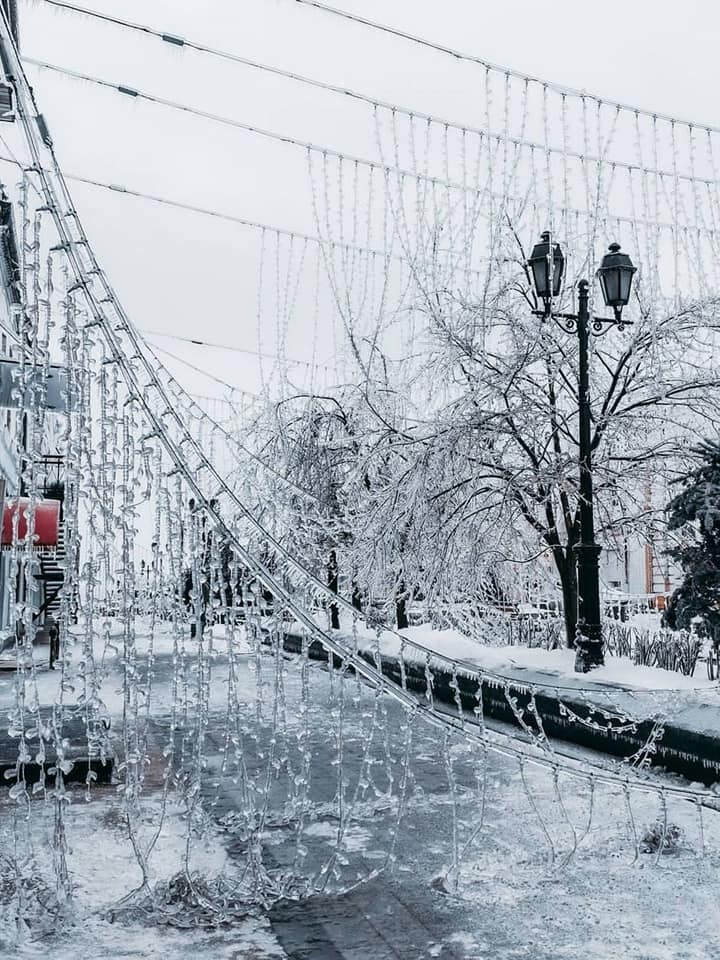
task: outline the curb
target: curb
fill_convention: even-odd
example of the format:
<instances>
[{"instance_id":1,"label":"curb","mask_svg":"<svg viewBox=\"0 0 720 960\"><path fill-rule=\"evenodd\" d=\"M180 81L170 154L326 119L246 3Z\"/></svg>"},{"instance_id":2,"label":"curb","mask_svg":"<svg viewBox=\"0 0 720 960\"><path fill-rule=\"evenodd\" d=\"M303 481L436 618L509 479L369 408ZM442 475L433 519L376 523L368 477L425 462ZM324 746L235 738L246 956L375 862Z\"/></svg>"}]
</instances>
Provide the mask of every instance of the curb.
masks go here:
<instances>
[{"instance_id":1,"label":"curb","mask_svg":"<svg viewBox=\"0 0 720 960\"><path fill-rule=\"evenodd\" d=\"M561 701L548 693L535 692L535 709L546 735L624 760L646 747L654 725L652 720L643 720L630 729L624 724L614 723L584 700L567 696ZM524 723L534 732L541 733L535 712L531 706L532 695L528 687L510 682L506 683L483 677L479 680L458 671L456 675L432 666L431 697L456 708L459 700L464 711L472 713L478 705L480 686L484 716L507 723L522 731L517 714L521 715ZM649 763L708 786L720 781L720 743L715 737L671 723L665 723L663 736L646 752ZM429 693L424 663L405 661L405 688L425 696ZM380 655L380 668L384 676L401 686L402 678L400 659L387 655ZM285 634L283 646L288 653L302 653L304 638L301 634ZM312 640L308 646L308 656L314 660L329 661L329 654L320 641ZM361 649L358 654L371 665L377 666L376 655ZM339 667L343 660L333 654L333 663ZM567 716L567 707L579 720ZM514 708L509 701L508 696L514 701Z\"/></svg>"},{"instance_id":2,"label":"curb","mask_svg":"<svg viewBox=\"0 0 720 960\"><path fill-rule=\"evenodd\" d=\"M66 751L66 758L73 763L72 769L64 775L64 781L70 783L85 783L90 772L95 774L94 784L110 784L115 760L110 752L104 757L97 755L88 755L87 729L83 718L65 717L63 721L63 737L69 741L69 747ZM26 737L26 742L33 759L20 765L20 778L30 785L40 782L43 773L50 783L54 783L56 756L51 739L44 738L45 757L41 763L36 758L40 745L40 736L36 730L33 736ZM0 787L12 787L18 779L18 738L10 736L6 728L0 731ZM52 714L52 709L41 708L41 719L47 722Z\"/></svg>"}]
</instances>

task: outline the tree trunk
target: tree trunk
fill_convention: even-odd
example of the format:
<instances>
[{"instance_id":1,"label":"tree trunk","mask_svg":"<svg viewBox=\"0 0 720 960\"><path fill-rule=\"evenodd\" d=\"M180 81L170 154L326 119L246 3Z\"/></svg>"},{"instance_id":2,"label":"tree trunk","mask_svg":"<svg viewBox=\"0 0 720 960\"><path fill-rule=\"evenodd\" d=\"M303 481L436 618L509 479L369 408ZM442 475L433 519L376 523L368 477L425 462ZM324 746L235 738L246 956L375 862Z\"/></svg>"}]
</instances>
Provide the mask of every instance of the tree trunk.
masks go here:
<instances>
[{"instance_id":1,"label":"tree trunk","mask_svg":"<svg viewBox=\"0 0 720 960\"><path fill-rule=\"evenodd\" d=\"M328 565L328 586L333 593L338 594L338 567L336 554L335 550L331 550ZM337 604L330 603L331 629L340 629L339 609Z\"/></svg>"},{"instance_id":2,"label":"tree trunk","mask_svg":"<svg viewBox=\"0 0 720 960\"><path fill-rule=\"evenodd\" d=\"M360 612L362 612L362 594L358 585L356 582L353 582L352 603L353 607Z\"/></svg>"},{"instance_id":3,"label":"tree trunk","mask_svg":"<svg viewBox=\"0 0 720 960\"><path fill-rule=\"evenodd\" d=\"M572 649L575 645L577 626L578 592L576 561L572 545L569 545L565 548L559 547L554 550L553 554L561 583L563 599L563 609L567 646Z\"/></svg>"},{"instance_id":4,"label":"tree trunk","mask_svg":"<svg viewBox=\"0 0 720 960\"><path fill-rule=\"evenodd\" d=\"M407 600L405 584L401 582L398 586L396 594L396 619L397 629L406 629L409 625L407 613Z\"/></svg>"}]
</instances>

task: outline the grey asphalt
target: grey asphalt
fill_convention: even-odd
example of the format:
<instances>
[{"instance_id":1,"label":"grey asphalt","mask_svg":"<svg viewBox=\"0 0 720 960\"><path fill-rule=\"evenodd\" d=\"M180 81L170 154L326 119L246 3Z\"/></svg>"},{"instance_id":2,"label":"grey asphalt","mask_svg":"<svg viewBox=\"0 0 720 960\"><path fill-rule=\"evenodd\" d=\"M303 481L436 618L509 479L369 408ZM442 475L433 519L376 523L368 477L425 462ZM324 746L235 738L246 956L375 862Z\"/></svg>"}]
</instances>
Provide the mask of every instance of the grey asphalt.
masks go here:
<instances>
[{"instance_id":1,"label":"grey asphalt","mask_svg":"<svg viewBox=\"0 0 720 960\"><path fill-rule=\"evenodd\" d=\"M229 667L222 654L200 669L189 647L185 674L177 688L192 695L177 716L188 723L177 735L176 773L198 784L203 800L189 826L198 878L239 878L247 864L248 839L238 762L225 751L234 736L261 806L267 800L267 816L257 838L268 883L279 883L297 853L296 826L304 815L302 874L316 885L314 894L298 900L268 898L268 906L204 932L171 931L156 917L116 924L101 912L113 898L129 892L136 872L123 826L123 805L116 787L98 786L97 802L85 806L84 789L72 792L70 843L82 884L77 903L88 924L56 930L53 939L38 938L28 959L51 954L61 960L107 956L108 960L184 960L188 956L203 960L433 960L715 960L720 954L717 907L720 896L720 815L706 814L700 834L696 805L667 797L667 821L683 831L675 854L664 858L637 852L634 840L664 814L658 795L633 793L631 822L623 790L569 777L557 752L558 775L488 751L484 819L481 824L483 749L416 719L408 751L410 776L393 869L375 873L385 862L398 816L387 794L397 798L405 751L405 715L396 702L347 677L341 699L338 675L317 661L308 666L305 686L295 657L275 662L270 652L259 659L263 706L256 703L256 665L250 655L238 655L235 678L239 703L227 712ZM157 651L150 707L149 748L144 780L148 833L161 800L171 728L174 689L172 655ZM345 803L358 795L337 868L324 887L317 870L332 857L339 827L336 799L341 773ZM96 824L109 847L97 852L110 881L94 901L94 863L86 858L82 825L86 808L88 831ZM171 791L168 842L179 855L184 846L187 793ZM113 661L104 690L112 717L119 764L122 759L120 676ZM164 847L152 879L163 886L181 862ZM444 879L453 860L454 836L462 854L460 883L449 890ZM304 751L308 754L310 774L307 792L298 788ZM198 717L207 719L201 751L196 738ZM208 699L200 709L191 693L200 689ZM0 804L13 807L7 791L0 791ZM13 837L12 817L5 819L5 836ZM600 759L577 748L573 758ZM659 785L662 773L643 774ZM52 686L40 683L48 701ZM111 875L116 866L129 875ZM234 869L223 861L222 846Z\"/></svg>"},{"instance_id":2,"label":"grey asphalt","mask_svg":"<svg viewBox=\"0 0 720 960\"><path fill-rule=\"evenodd\" d=\"M445 766L443 732L419 722L410 750L412 777L393 868L344 893L333 889L303 900L274 902L267 912L273 934L288 960L577 960L705 960L720 955L720 937L712 920L720 890L720 826L709 819L705 824L706 858L700 859L692 804L670 806L669 817L682 825L687 839L679 855L657 864L654 857L637 856L621 793L596 787L592 809L586 785L561 777L557 790L551 776L537 769L524 770L528 795L517 763L488 753L485 823L466 851L459 889L450 893L442 879L452 861L454 808L460 848L478 827L481 808L477 751L458 739L451 743L455 801ZM403 710L392 701L380 700L373 744L364 755L374 702L373 692L348 679L344 699L343 775L347 797L353 794L366 756L377 792L368 786L349 829L339 888L383 863L396 815L381 799L389 771L398 783L404 741ZM309 743L312 753L312 775L308 794L314 818L304 836L309 874L331 853L338 822L333 803L338 783L337 745L332 736L338 724L337 682L333 697L326 667L315 663L309 668ZM276 748L279 760L269 781L268 824L263 836L265 868L271 873L288 865L294 854L293 819L285 806L288 778L295 772L301 724L299 671L292 658L287 661ZM246 843L222 826L242 808L241 788L231 764L221 775L228 725L224 711L212 708L204 749L206 760L202 786L206 806L239 867L245 865ZM272 659L265 661L264 711L257 720L252 662L241 664L240 690L245 734L244 757L251 774L264 771L271 748L271 718L274 695ZM639 832L659 814L654 798L633 798L635 824ZM170 678L171 660L160 656L155 668L159 682ZM214 668L217 683L226 669L221 657ZM583 841L572 859L573 831ZM191 754L194 743L189 730L184 748ZM158 750L165 734L158 728Z\"/></svg>"},{"instance_id":3,"label":"grey asphalt","mask_svg":"<svg viewBox=\"0 0 720 960\"><path fill-rule=\"evenodd\" d=\"M291 960L415 960L420 957L433 956L446 960L462 960L467 954L443 943L448 931L457 925L457 905L432 887L428 852L421 841L428 833L409 830L415 839L410 846L403 833L403 861L414 860L420 874L411 875L407 863L395 878L383 875L340 896L319 896L299 902L281 901L268 911L273 932ZM372 826L370 858L357 851L353 855L353 868L369 872L377 861L374 856L383 853L383 841L389 842L384 826L392 817L380 814ZM207 791L213 798L214 816L219 820L239 807L238 787L225 780L217 794L215 785ZM427 764L422 776L422 788L426 795L443 794L443 775L440 764ZM316 762L328 772L325 782L315 773L314 787L325 799L335 788L329 750L325 765L316 745ZM265 864L274 865L282 854L280 843L265 851ZM221 736L211 735L208 742L218 760L222 749ZM447 832L447 822L443 811L434 826L433 835Z\"/></svg>"}]
</instances>

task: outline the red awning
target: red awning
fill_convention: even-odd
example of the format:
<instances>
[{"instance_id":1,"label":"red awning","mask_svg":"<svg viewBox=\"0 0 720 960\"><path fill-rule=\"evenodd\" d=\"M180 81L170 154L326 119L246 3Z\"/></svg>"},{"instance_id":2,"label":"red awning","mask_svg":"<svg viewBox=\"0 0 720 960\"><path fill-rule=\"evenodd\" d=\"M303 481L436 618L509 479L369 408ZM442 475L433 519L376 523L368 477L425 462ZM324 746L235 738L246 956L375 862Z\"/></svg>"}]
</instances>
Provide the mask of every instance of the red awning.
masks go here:
<instances>
[{"instance_id":1,"label":"red awning","mask_svg":"<svg viewBox=\"0 0 720 960\"><path fill-rule=\"evenodd\" d=\"M48 549L57 547L60 517L60 501L47 499L35 502L34 522L33 547L37 549ZM27 513L30 506L30 498L12 498L5 501L2 526L2 547L10 547L13 542L13 518L19 507L17 540L21 541L26 538L28 525L27 520Z\"/></svg>"}]
</instances>

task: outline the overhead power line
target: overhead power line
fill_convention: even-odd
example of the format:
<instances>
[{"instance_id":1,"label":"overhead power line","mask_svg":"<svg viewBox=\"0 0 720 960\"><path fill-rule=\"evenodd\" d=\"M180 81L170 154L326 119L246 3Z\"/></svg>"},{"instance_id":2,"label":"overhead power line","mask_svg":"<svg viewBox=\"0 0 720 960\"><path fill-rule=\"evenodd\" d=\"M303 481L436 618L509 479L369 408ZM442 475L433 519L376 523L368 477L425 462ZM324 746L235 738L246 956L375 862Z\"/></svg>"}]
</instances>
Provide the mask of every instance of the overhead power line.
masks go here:
<instances>
[{"instance_id":1,"label":"overhead power line","mask_svg":"<svg viewBox=\"0 0 720 960\"><path fill-rule=\"evenodd\" d=\"M317 236L276 226L259 221L253 220L223 211L183 201L141 191L119 184L105 182L89 177L73 174L66 174L69 180L103 189L118 194L181 210L259 230L282 235L319 244L325 242ZM357 247L353 249L365 250L367 248ZM366 251L381 253L381 251Z\"/></svg>"},{"instance_id":2,"label":"overhead power line","mask_svg":"<svg viewBox=\"0 0 720 960\"><path fill-rule=\"evenodd\" d=\"M170 333L146 329L140 331L147 335L171 339L196 346L200 346L234 352L276 361L293 365L303 366L309 369L321 369L332 370L327 364L315 363L305 360L295 360L274 354L228 344L201 340Z\"/></svg>"},{"instance_id":3,"label":"overhead power line","mask_svg":"<svg viewBox=\"0 0 720 960\"><path fill-rule=\"evenodd\" d=\"M77 80L97 85L132 98L149 102L272 140L301 148L306 151L313 151L332 158L354 162L381 170L391 169L412 177L416 176L412 171L399 168L361 157L339 151L328 147L280 133L179 102L144 92L129 85L120 84L34 58L22 57L24 62L33 66L55 72ZM424 177L426 179L441 182L439 178Z\"/></svg>"},{"instance_id":4,"label":"overhead power line","mask_svg":"<svg viewBox=\"0 0 720 960\"><path fill-rule=\"evenodd\" d=\"M679 118L609 99L582 89L567 86L497 64L474 55L469 54L400 29L329 5L316 0L294 0L294 2L308 6L356 24L370 28L451 57L456 60L474 64L488 70L526 82L535 84L564 96L569 96L640 115L656 120L660 120L675 124L682 124L693 128L720 133L720 127Z\"/></svg>"},{"instance_id":5,"label":"overhead power line","mask_svg":"<svg viewBox=\"0 0 720 960\"><path fill-rule=\"evenodd\" d=\"M451 188L474 195L478 193L478 188L469 184L415 171L408 168L367 158L287 135L180 102L144 92L132 86L117 83L34 58L23 57L23 62L39 68L49 70L76 80L93 84L120 94L233 128L276 142L297 147L308 153L319 154L324 160L331 159L363 166L384 173L391 172L413 180ZM641 219L612 214L613 221L629 223L646 223ZM657 226L672 227L670 223L647 221ZM574 214L582 211L571 206L567 211ZM632 166L613 161L615 166ZM695 178L698 182L713 183ZM645 168L637 168L650 172Z\"/></svg>"},{"instance_id":6,"label":"overhead power line","mask_svg":"<svg viewBox=\"0 0 720 960\"><path fill-rule=\"evenodd\" d=\"M376 30L460 61L474 64L485 69L551 90L562 96L570 96L658 120L682 124L699 129L720 133L720 127L678 118L609 99L588 91L564 85L494 63L478 56L463 52L392 26L313 0L294 0L302 4L362 26ZM422 118L444 121L410 109L382 102L354 90L317 80L244 57L165 30L153 28L148 25L107 14L64 0L44 0L48 5L83 15L116 26L154 37L178 48L185 48L279 76L376 105L400 110Z\"/></svg>"},{"instance_id":7,"label":"overhead power line","mask_svg":"<svg viewBox=\"0 0 720 960\"><path fill-rule=\"evenodd\" d=\"M223 405L232 409L233 405L232 401L225 397L217 396L190 391L186 391L189 397L199 403L203 402L208 403L208 402ZM264 399L260 394L256 394L246 390L239 391L234 387L234 392L242 392L243 395L258 401L264 401Z\"/></svg>"},{"instance_id":8,"label":"overhead power line","mask_svg":"<svg viewBox=\"0 0 720 960\"><path fill-rule=\"evenodd\" d=\"M250 392L238 387L219 377L215 374L202 368L182 357L155 343L154 349L158 351L198 373L219 384L233 393L250 396L257 400L258 395Z\"/></svg>"},{"instance_id":9,"label":"overhead power line","mask_svg":"<svg viewBox=\"0 0 720 960\"><path fill-rule=\"evenodd\" d=\"M360 100L368 104L404 110L396 105L385 103L362 93L342 86L319 80L249 58L184 37L180 37L169 32L153 28L148 25L109 15L62 0L44 0L50 5L75 12L122 28L156 38L175 47L187 49L206 55L304 84L329 92Z\"/></svg>"},{"instance_id":10,"label":"overhead power line","mask_svg":"<svg viewBox=\"0 0 720 960\"><path fill-rule=\"evenodd\" d=\"M594 162L601 159L590 152L585 153L547 145L525 138L483 129L371 96L358 90L309 77L208 45L136 22L109 15L62 0L43 0L48 4L87 16L127 30L156 38L177 48L189 49L195 52L260 71L308 86L315 89L345 97L375 109L379 108L417 120L439 124L445 127L531 149L549 151L587 162ZM703 182L710 182L670 171L656 169L616 159L615 166L630 170L639 170ZM531 83L532 78L506 70L501 67L493 67L505 75L511 74ZM611 106L615 105L596 98L590 98ZM697 125L700 129L715 130L711 127ZM38 64L30 58L25 58L26 62ZM535 82L551 87L541 80ZM634 113L644 113L628 107ZM361 18L362 23L370 23ZM485 65L485 61L476 61Z\"/></svg>"},{"instance_id":11,"label":"overhead power line","mask_svg":"<svg viewBox=\"0 0 720 960\"><path fill-rule=\"evenodd\" d=\"M351 243L325 239L319 236L285 228L222 211L159 195L141 191L119 184L110 183L84 176L73 174L66 174L68 179L115 193L161 205L236 224L253 229L294 239L345 250L355 251L386 259L407 261L396 254L389 256L387 251ZM0 160L7 160L22 166L16 161L0 156Z\"/></svg>"},{"instance_id":12,"label":"overhead power line","mask_svg":"<svg viewBox=\"0 0 720 960\"><path fill-rule=\"evenodd\" d=\"M358 252L382 260L408 264L412 261L407 257L381 249L332 239L250 219L224 211L137 190L120 184L110 183L77 174L66 174L67 178L73 181L105 190L122 196L126 196L228 222L263 232L315 244L333 249ZM20 161L0 155L0 161L6 161L22 167ZM473 268L468 272L475 275L480 272L477 268ZM445 253L450 251L440 246L438 253ZM487 258L481 257L477 259L484 262Z\"/></svg>"},{"instance_id":13,"label":"overhead power line","mask_svg":"<svg viewBox=\"0 0 720 960\"><path fill-rule=\"evenodd\" d=\"M312 234L251 219L213 208L206 207L184 201L142 191L120 184L107 182L83 175L67 173L66 178L72 181L104 190L121 196L125 196L232 223L268 233L335 248L355 251L386 259L408 262L406 258L375 248L328 239ZM13 154L4 138L0 134L0 143L9 152L9 156L0 154L0 162L5 162L25 170L28 166Z\"/></svg>"}]
</instances>

